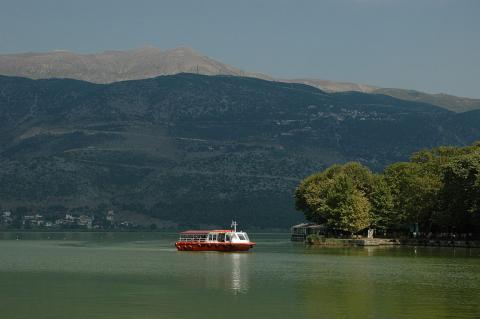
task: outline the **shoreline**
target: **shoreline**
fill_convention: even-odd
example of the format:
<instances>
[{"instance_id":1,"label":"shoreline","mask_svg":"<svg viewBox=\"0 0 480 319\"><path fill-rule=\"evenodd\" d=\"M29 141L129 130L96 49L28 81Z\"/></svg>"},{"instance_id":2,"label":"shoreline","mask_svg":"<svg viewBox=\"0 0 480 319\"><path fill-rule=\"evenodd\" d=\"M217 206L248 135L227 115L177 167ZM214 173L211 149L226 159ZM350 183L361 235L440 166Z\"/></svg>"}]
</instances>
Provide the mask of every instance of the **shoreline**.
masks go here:
<instances>
[{"instance_id":1,"label":"shoreline","mask_svg":"<svg viewBox=\"0 0 480 319\"><path fill-rule=\"evenodd\" d=\"M447 247L476 248L480 248L480 240L455 240L433 239L400 239L378 238L367 238L353 239L355 238L348 239L336 238L308 237L304 242L305 244L313 246L330 247L361 247L384 246L413 246L436 247Z\"/></svg>"},{"instance_id":2,"label":"shoreline","mask_svg":"<svg viewBox=\"0 0 480 319\"><path fill-rule=\"evenodd\" d=\"M73 229L69 230L55 229L50 230L44 229L41 230L39 229L26 230L22 229L0 229L0 234L3 233L178 233L186 230L188 228L180 229L174 229L167 228L163 229L158 229L152 230L148 229L132 230L125 230L115 229L107 230L109 229L97 230L91 230ZM248 232L255 234L255 233L262 234L289 234L288 230L268 229L263 230L254 230Z\"/></svg>"}]
</instances>

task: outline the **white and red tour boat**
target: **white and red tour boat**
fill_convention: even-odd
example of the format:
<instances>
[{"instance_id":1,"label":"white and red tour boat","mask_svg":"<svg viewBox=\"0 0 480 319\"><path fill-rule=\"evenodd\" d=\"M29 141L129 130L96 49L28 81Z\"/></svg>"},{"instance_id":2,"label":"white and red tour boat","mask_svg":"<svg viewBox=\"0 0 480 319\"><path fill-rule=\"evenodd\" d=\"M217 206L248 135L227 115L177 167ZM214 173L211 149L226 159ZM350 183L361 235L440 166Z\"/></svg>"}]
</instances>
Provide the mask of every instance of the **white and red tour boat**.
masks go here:
<instances>
[{"instance_id":1,"label":"white and red tour boat","mask_svg":"<svg viewBox=\"0 0 480 319\"><path fill-rule=\"evenodd\" d=\"M220 251L226 252L237 251L247 251L255 245L255 243L250 241L247 233L242 231L237 232L237 223L233 220L230 230L190 230L180 233L180 238L175 244L178 251Z\"/></svg>"}]
</instances>

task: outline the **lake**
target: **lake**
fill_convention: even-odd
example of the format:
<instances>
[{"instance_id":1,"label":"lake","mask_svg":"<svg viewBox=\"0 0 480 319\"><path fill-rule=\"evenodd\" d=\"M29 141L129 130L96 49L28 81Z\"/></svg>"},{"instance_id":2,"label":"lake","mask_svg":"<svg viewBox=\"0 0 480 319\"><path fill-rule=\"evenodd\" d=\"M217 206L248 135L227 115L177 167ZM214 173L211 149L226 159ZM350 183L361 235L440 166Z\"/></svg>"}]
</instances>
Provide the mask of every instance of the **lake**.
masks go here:
<instances>
[{"instance_id":1,"label":"lake","mask_svg":"<svg viewBox=\"0 0 480 319\"><path fill-rule=\"evenodd\" d=\"M153 233L0 233L0 319L30 318L101 318L105 319L140 318L343 318L480 318L480 249L418 247L314 248L290 242L288 234L248 234L258 245L248 253L177 252L173 245L177 234Z\"/></svg>"}]
</instances>

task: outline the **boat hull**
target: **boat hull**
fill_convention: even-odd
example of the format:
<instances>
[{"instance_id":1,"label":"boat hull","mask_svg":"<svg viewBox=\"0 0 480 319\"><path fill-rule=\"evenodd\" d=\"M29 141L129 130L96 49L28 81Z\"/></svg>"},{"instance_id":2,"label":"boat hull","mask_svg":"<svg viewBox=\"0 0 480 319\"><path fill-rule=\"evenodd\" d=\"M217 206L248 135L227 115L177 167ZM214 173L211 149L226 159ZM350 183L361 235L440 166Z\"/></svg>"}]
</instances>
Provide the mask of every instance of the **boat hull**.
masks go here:
<instances>
[{"instance_id":1,"label":"boat hull","mask_svg":"<svg viewBox=\"0 0 480 319\"><path fill-rule=\"evenodd\" d=\"M174 243L178 251L215 251L228 252L243 251L247 251L255 245L255 243L216 243L194 242L180 242L182 241Z\"/></svg>"}]
</instances>

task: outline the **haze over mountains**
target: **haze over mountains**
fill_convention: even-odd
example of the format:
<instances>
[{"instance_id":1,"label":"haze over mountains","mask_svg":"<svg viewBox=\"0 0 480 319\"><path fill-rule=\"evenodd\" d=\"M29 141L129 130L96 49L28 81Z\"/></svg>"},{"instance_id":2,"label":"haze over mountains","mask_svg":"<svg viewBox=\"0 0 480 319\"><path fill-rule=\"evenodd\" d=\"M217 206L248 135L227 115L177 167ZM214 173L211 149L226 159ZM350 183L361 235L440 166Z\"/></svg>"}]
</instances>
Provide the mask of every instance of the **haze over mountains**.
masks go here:
<instances>
[{"instance_id":1,"label":"haze over mountains","mask_svg":"<svg viewBox=\"0 0 480 319\"><path fill-rule=\"evenodd\" d=\"M389 95L401 99L427 103L439 106L455 112L463 112L480 108L480 100L460 97L444 94L429 94L412 90L381 88L365 84L347 83L316 79L276 79L264 74L247 72L215 60L199 53L189 48L182 47L163 51L152 46L129 51L110 51L94 54L78 54L66 51L57 51L46 53L28 53L0 55L0 75L19 76L35 79L50 78L69 78L87 81L95 83L110 83L119 81L151 78L161 75L171 75L181 73L195 73L207 75L229 75L255 77L261 79L295 83L303 83L330 92L356 91L360 92Z\"/></svg>"},{"instance_id":2,"label":"haze over mountains","mask_svg":"<svg viewBox=\"0 0 480 319\"><path fill-rule=\"evenodd\" d=\"M233 216L243 225L267 228L286 227L302 219L301 214L294 211L292 195L299 180L331 164L354 160L359 161L377 170L392 162L407 159L413 151L441 145L464 145L480 139L480 110L455 113L430 104L406 101L383 95L348 92L328 93L308 85L261 80L249 77L178 74L148 79L99 84L67 79L33 80L25 78L0 76L0 196L2 206L11 209L22 206L46 215L77 211L89 214L107 207L126 217L147 215L173 225L228 224Z\"/></svg>"}]
</instances>

